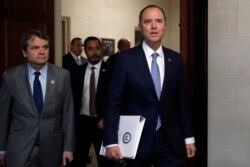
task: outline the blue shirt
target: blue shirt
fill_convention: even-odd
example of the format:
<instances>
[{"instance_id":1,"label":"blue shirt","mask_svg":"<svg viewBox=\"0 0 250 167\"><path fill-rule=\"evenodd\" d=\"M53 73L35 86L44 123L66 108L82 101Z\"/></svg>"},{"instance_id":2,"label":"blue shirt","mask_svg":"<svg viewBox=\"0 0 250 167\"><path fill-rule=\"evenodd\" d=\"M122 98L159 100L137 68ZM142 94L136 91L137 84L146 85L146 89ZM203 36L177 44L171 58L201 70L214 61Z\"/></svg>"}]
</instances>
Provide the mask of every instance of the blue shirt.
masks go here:
<instances>
[{"instance_id":1,"label":"blue shirt","mask_svg":"<svg viewBox=\"0 0 250 167\"><path fill-rule=\"evenodd\" d=\"M48 67L46 63L39 71L42 74L39 76L39 80L41 84L43 96L43 102L45 98L46 87L47 81L46 83L47 79L47 69ZM35 77L34 71L35 73L36 71L36 70L32 68L30 64L28 62L28 75L31 88L32 93L33 95L33 84Z\"/></svg>"}]
</instances>

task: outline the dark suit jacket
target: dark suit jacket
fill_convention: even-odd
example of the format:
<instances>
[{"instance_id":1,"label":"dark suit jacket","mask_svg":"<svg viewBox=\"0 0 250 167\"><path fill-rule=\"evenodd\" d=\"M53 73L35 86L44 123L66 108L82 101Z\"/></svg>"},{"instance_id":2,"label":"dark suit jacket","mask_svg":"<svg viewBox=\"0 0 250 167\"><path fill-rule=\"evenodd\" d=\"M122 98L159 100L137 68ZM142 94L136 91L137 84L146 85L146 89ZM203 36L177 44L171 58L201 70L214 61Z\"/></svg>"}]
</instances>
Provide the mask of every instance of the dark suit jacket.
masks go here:
<instances>
[{"instance_id":1,"label":"dark suit jacket","mask_svg":"<svg viewBox=\"0 0 250 167\"><path fill-rule=\"evenodd\" d=\"M112 65L114 65L118 55L119 55L119 52L118 52L114 54L109 57L106 62Z\"/></svg>"},{"instance_id":2,"label":"dark suit jacket","mask_svg":"<svg viewBox=\"0 0 250 167\"><path fill-rule=\"evenodd\" d=\"M153 82L142 45L136 47L121 53L117 58L112 78L108 96L107 109L104 119L104 145L108 145L117 143L117 135L119 115L140 115L146 118L145 124L141 138L137 154L137 157L145 157L148 153L152 144L156 127L158 114L160 115L163 131L164 129L166 135L177 154L184 154L184 138L191 137L193 136L189 113L189 108L186 89L184 83L183 66L181 56L177 53L169 49L163 47L165 66L165 75L160 100L158 100L155 90Z\"/></svg>"},{"instance_id":3,"label":"dark suit jacket","mask_svg":"<svg viewBox=\"0 0 250 167\"><path fill-rule=\"evenodd\" d=\"M77 66L78 66L76 62L70 52L67 53L67 54L63 56L63 59L62 66L70 71L72 69ZM84 65L84 63L87 63L87 59L86 59L83 57L81 57L81 59Z\"/></svg>"},{"instance_id":4,"label":"dark suit jacket","mask_svg":"<svg viewBox=\"0 0 250 167\"><path fill-rule=\"evenodd\" d=\"M87 60L82 57L83 65L77 65L77 64L70 52L69 53L63 56L63 68L67 69L69 71L71 80L72 90L74 102L75 114L76 116L79 111L81 106L81 100L80 102L77 98L81 97L82 93L78 88L83 89L81 88L82 84L84 75L83 68L84 64L87 64Z\"/></svg>"},{"instance_id":5,"label":"dark suit jacket","mask_svg":"<svg viewBox=\"0 0 250 167\"><path fill-rule=\"evenodd\" d=\"M107 97L107 93L110 82L110 79L112 71L112 65L102 61L97 85L96 96L96 107L97 117L99 121L102 117L103 118L105 108ZM80 104L78 112L79 115L80 113L80 108L82 101L82 96L84 81L85 74L87 66L87 64L83 64L85 65L81 66L82 70L81 70L83 75L81 75L82 78L78 80L81 81L81 86L79 83L79 87L73 87L74 90L75 88L74 92L76 91L81 92L77 95L78 97L76 98L77 102L75 103Z\"/></svg>"},{"instance_id":6,"label":"dark suit jacket","mask_svg":"<svg viewBox=\"0 0 250 167\"><path fill-rule=\"evenodd\" d=\"M70 77L68 71L52 64L48 64L47 77L47 82L45 98L43 110L40 117L34 103L28 75L27 64L24 64L8 70L4 73L2 86L0 94L0 150L6 150L6 155L7 167L22 167L29 156L34 145L38 132L40 135L40 158L42 167L52 167L59 166L62 161L62 151L74 151L74 125L73 102L71 90Z\"/></svg>"}]
</instances>

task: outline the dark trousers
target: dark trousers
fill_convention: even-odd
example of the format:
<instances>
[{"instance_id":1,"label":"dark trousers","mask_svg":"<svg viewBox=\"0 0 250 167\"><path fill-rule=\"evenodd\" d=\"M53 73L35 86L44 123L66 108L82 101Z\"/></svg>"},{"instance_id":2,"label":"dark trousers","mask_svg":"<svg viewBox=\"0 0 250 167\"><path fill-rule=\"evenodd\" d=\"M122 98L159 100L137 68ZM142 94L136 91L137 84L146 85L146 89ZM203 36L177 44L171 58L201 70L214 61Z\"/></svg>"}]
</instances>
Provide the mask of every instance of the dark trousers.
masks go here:
<instances>
[{"instance_id":1,"label":"dark trousers","mask_svg":"<svg viewBox=\"0 0 250 167\"><path fill-rule=\"evenodd\" d=\"M183 166L182 161L182 157L178 156L172 149L170 144L163 133L164 133L160 128L155 134L154 142L153 142L151 150L147 157L141 159L137 159L125 160L126 164L126 167L152 167L152 165L155 167L181 167Z\"/></svg>"},{"instance_id":2,"label":"dark trousers","mask_svg":"<svg viewBox=\"0 0 250 167\"><path fill-rule=\"evenodd\" d=\"M114 161L109 160L106 158L99 155L99 153L103 138L103 131L98 128L97 126L98 120L94 117L84 116L80 116L78 120L77 126L76 129L76 144L75 159L73 163L75 167L86 167L88 160L89 151L91 146L91 144L93 144L97 158L98 164L99 167L113 167L114 165Z\"/></svg>"}]
</instances>

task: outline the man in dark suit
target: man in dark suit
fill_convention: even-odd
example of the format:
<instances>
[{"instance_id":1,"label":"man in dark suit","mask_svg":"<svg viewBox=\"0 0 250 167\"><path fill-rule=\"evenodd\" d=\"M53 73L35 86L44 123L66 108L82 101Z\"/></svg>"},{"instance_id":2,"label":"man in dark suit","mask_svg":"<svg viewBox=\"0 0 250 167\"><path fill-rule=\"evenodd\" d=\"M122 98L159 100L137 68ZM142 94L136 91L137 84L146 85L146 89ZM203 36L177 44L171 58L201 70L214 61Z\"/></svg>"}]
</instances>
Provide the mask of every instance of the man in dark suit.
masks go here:
<instances>
[{"instance_id":1,"label":"man in dark suit","mask_svg":"<svg viewBox=\"0 0 250 167\"><path fill-rule=\"evenodd\" d=\"M87 59L80 55L82 54L83 48L82 39L78 37L76 37L72 39L70 43L70 48L69 52L65 55L63 57L63 67L69 70L70 72L70 69L76 67L74 66L79 66L87 62Z\"/></svg>"},{"instance_id":2,"label":"man in dark suit","mask_svg":"<svg viewBox=\"0 0 250 167\"><path fill-rule=\"evenodd\" d=\"M87 59L82 56L81 55L81 54L83 50L83 46L82 39L78 37L72 39L70 44L70 48L69 52L65 55L63 57L63 61L62 66L69 71L70 75L72 88L78 87L82 85L81 79L83 74L82 72L82 68L81 66L85 63L87 63ZM77 114L80 109L80 105L79 100L74 100L78 97L81 96L81 92L80 91L76 89L72 89L73 93L74 105L75 114Z\"/></svg>"},{"instance_id":3,"label":"man in dark suit","mask_svg":"<svg viewBox=\"0 0 250 167\"><path fill-rule=\"evenodd\" d=\"M28 62L8 70L4 73L0 97L0 163L5 163L6 167L55 167L66 166L67 161L72 161L75 141L74 136L74 124L73 101L71 89L70 78L68 71L47 62L49 57L49 40L46 34L37 30L30 30L24 34L21 40L23 54Z\"/></svg>"},{"instance_id":4,"label":"man in dark suit","mask_svg":"<svg viewBox=\"0 0 250 167\"><path fill-rule=\"evenodd\" d=\"M131 41L129 39L125 38L121 38L118 42L117 46L118 50L118 52L110 56L107 60L107 62L113 65L114 65L117 58L117 55L121 52L128 50L131 46Z\"/></svg>"},{"instance_id":5,"label":"man in dark suit","mask_svg":"<svg viewBox=\"0 0 250 167\"><path fill-rule=\"evenodd\" d=\"M110 78L112 70L111 66L102 60L103 55L102 50L102 45L100 41L97 37L90 36L84 40L84 50L86 55L89 63L83 65L82 68L83 77L78 79L82 82L80 87L73 88L82 93L80 96L76 98L79 102L81 106L76 119L78 120L76 126L76 141L75 162L75 166L80 167L85 167L87 164L89 151L92 143L93 144L96 154L99 167L112 167L114 162L100 156L99 153L100 148L103 138L102 132L103 126L103 119L105 104L107 97L107 92L109 85Z\"/></svg>"},{"instance_id":6,"label":"man in dark suit","mask_svg":"<svg viewBox=\"0 0 250 167\"><path fill-rule=\"evenodd\" d=\"M83 50L83 46L82 39L78 37L76 37L72 39L70 43L70 48L69 52L65 55L63 56L62 67L68 70L70 74L72 88L74 88L82 86L82 82L81 79L83 75L81 66L85 63L87 63L87 59L82 56L81 55ZM74 105L75 115L75 117L80 109L80 105L79 100L74 100L78 97L81 96L81 92L80 91L76 89L72 89L73 97L74 101Z\"/></svg>"},{"instance_id":7,"label":"man in dark suit","mask_svg":"<svg viewBox=\"0 0 250 167\"><path fill-rule=\"evenodd\" d=\"M116 159L123 159L117 140L117 135L119 119L119 115L140 115L146 118L145 124L140 141L136 159L125 160L127 167L151 167L152 163L156 167L178 167L182 166L182 160L185 154L189 157L194 157L196 149L194 144L194 140L189 113L189 107L187 97L187 92L184 83L183 64L179 54L162 46L162 39L164 35L166 27L166 18L163 10L159 7L155 5L150 5L141 10L139 18L139 27L144 39L142 43L138 46L128 50L120 54L117 59L112 78L108 95L107 109L104 118L104 145L107 146L106 154L109 158Z\"/></svg>"}]
</instances>

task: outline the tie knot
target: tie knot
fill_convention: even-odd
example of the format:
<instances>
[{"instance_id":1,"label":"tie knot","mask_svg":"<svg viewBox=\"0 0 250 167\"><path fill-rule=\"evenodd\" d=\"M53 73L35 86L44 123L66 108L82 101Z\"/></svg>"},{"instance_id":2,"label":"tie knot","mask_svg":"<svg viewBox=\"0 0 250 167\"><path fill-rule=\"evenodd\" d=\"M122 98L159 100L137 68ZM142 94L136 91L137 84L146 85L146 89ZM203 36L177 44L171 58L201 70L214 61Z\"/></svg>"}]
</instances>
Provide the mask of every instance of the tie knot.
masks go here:
<instances>
[{"instance_id":1,"label":"tie knot","mask_svg":"<svg viewBox=\"0 0 250 167\"><path fill-rule=\"evenodd\" d=\"M157 52L154 52L152 55L153 60L156 60L159 55Z\"/></svg>"},{"instance_id":2,"label":"tie knot","mask_svg":"<svg viewBox=\"0 0 250 167\"><path fill-rule=\"evenodd\" d=\"M91 70L94 71L95 67L93 66L92 65Z\"/></svg>"},{"instance_id":3,"label":"tie knot","mask_svg":"<svg viewBox=\"0 0 250 167\"><path fill-rule=\"evenodd\" d=\"M37 72L34 72L36 78L40 78L39 77L41 73L39 71L35 71Z\"/></svg>"}]
</instances>

